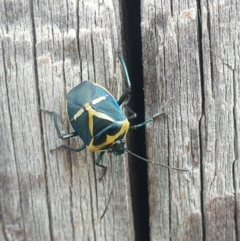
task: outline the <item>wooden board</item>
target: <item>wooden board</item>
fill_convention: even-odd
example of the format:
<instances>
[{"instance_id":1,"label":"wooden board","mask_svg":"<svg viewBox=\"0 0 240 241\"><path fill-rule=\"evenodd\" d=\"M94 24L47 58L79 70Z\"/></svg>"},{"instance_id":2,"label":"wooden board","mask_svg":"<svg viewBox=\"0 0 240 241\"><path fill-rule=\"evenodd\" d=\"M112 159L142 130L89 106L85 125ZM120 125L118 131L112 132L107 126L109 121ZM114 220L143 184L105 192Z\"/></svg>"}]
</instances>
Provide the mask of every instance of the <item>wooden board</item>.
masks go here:
<instances>
[{"instance_id":1,"label":"wooden board","mask_svg":"<svg viewBox=\"0 0 240 241\"><path fill-rule=\"evenodd\" d=\"M82 1L58 1L0 2L1 23L0 36L0 94L1 98L0 125L0 208L1 223L0 240L141 240L184 240L239 240L239 199L239 128L240 124L239 103L240 90L239 85L239 58L240 54L239 41L239 5L237 1L212 1L191 2L142 0L141 5L141 21L136 22L134 8L130 9L127 1ZM123 51L127 49L136 48L142 52L145 107L145 119L163 111L167 114L158 118L150 125L146 126L146 145L147 157L152 160L175 167L189 169L188 173L165 169L148 164L148 180L143 181L148 184L149 211L147 204L142 209L132 185L138 173L129 173L129 162L126 154L120 158L118 179L106 215L100 220L113 184L113 177L116 167L116 157L108 154L104 154L104 165L109 166L104 180L98 181L103 171L94 165L97 155L85 150L78 153L73 153L63 149L49 152L63 143L76 147L83 143L77 138L63 141L58 138L51 116L47 113L40 113L40 108L58 111L58 123L63 134L72 130L67 120L65 108L67 92L83 80L89 80L106 87L117 99L125 88L123 72L116 53L119 47L127 58L130 72L142 71L134 67L131 56L134 51ZM124 28L131 24L130 32L137 24L141 25L141 46L127 36ZM150 218L144 222L139 222L143 213ZM131 145L139 145L137 138ZM138 206L138 213L134 213L134 206ZM141 230L143 224L150 226ZM132 78L132 82L137 81L141 80Z\"/></svg>"},{"instance_id":2,"label":"wooden board","mask_svg":"<svg viewBox=\"0 0 240 241\"><path fill-rule=\"evenodd\" d=\"M238 22L239 14L237 10L236 1L212 1L208 2L202 1L199 6L194 2L189 3L171 2L142 1L142 36L146 119L156 113L160 112L164 109L168 117L162 118L155 122L153 127L147 127L146 132L149 159L158 160L175 167L185 167L189 168L189 173L182 173L174 171L158 170L153 166L149 166L150 240L238 240L239 211L238 166L239 139L238 134L239 130L239 82L238 78L239 64L237 60L239 56L239 49Z\"/></svg>"},{"instance_id":3,"label":"wooden board","mask_svg":"<svg viewBox=\"0 0 240 241\"><path fill-rule=\"evenodd\" d=\"M82 144L78 137L71 141L61 141L58 137L50 114L40 112L40 108L57 111L60 129L65 133L71 130L67 121L65 108L67 92L74 86L86 79L104 86L118 98L122 92L122 84L124 80L120 63L117 57L120 17L120 8L118 4L111 1L102 2L86 1L51 2L47 1L18 3L14 6L8 1L5 6L1 6L1 15L4 21L1 36L1 95L3 100L1 111L1 196L2 234L3 240L115 240L134 240L134 234L128 167L126 157L121 157L118 180L107 212L104 218L100 220L112 187L112 176L115 171L116 159L114 155L104 154L104 165L108 166L107 174L100 183L98 179L102 174L102 170L96 166L94 162L97 156L86 150L79 153L72 153L63 149L52 152L49 151L62 143L77 147Z\"/></svg>"}]
</instances>

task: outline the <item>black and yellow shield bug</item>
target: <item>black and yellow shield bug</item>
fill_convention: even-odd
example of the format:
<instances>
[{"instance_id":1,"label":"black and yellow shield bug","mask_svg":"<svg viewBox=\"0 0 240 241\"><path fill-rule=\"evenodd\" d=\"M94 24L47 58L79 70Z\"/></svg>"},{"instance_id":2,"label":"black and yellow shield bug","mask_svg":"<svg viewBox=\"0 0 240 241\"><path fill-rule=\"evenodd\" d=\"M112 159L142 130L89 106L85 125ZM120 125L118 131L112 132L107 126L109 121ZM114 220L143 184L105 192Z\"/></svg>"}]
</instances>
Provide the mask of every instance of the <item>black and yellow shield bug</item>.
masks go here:
<instances>
[{"instance_id":1,"label":"black and yellow shield bug","mask_svg":"<svg viewBox=\"0 0 240 241\"><path fill-rule=\"evenodd\" d=\"M41 109L41 110L52 114L55 127L60 139L68 139L77 136L81 138L84 144L76 148L65 145L60 145L54 149L64 148L73 151L78 152L87 147L91 152L100 152L96 161L96 165L104 168L104 174L106 171L106 167L101 164L102 157L106 151L114 153L118 161L118 156L123 154L125 151L145 161L168 168L181 171L188 171L185 169L181 169L167 166L160 163L150 161L133 153L124 147L125 143L125 138L128 130L135 129L146 125L151 122L157 117L165 113L158 114L146 121L137 125L130 126L129 120L136 117L136 113L128 106L129 95L131 91L131 85L127 69L122 55L118 52L118 56L123 68L127 84L127 88L118 101L115 99L111 93L101 86L85 80L68 92L67 99L67 112L69 120L74 130L74 132L62 135L57 123L57 115L56 111L45 110ZM128 111L131 115L127 118L120 107L125 100L127 100L124 106L125 106ZM107 209L107 205L106 208L101 218L102 218Z\"/></svg>"}]
</instances>

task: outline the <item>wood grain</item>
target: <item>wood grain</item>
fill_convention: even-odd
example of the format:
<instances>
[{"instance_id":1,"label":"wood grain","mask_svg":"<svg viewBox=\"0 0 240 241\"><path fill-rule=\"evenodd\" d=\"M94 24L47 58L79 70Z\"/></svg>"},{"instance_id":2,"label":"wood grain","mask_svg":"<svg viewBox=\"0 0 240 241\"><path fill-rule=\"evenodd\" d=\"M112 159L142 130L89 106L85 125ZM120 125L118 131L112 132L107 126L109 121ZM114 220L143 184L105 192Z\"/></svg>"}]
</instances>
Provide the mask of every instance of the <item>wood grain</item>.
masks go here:
<instances>
[{"instance_id":1,"label":"wood grain","mask_svg":"<svg viewBox=\"0 0 240 241\"><path fill-rule=\"evenodd\" d=\"M59 124L62 131L66 133L70 130L65 111L66 94L74 86L86 79L104 86L118 98L122 92L122 82L124 82L120 63L117 58L118 40L120 32L120 5L111 1L100 2L94 1L63 1L59 2L47 1L32 1L13 5L7 1L1 10L2 21L1 44L1 94L3 101L1 105L1 194L2 240L134 240L134 234L128 167L125 157L120 158L121 162L117 184L107 212L104 218L100 220L106 204L112 185L112 177L116 164L115 157L105 153L104 164L109 167L103 182L98 180L102 173L94 162L96 156L86 150L79 153L72 153L62 149L51 153L48 151L63 143L58 137L50 114L40 112L40 108L57 111ZM78 137L66 144L76 147L82 143Z\"/></svg>"},{"instance_id":2,"label":"wood grain","mask_svg":"<svg viewBox=\"0 0 240 241\"><path fill-rule=\"evenodd\" d=\"M157 120L152 127L146 127L148 158L176 167L184 167L189 169L189 173L182 173L174 171L159 170L149 165L150 240L239 240L239 235L239 215L238 180L239 175L237 166L239 147L238 133L239 125L239 82L238 77L239 63L235 60L239 58L238 14L236 1L213 1L207 2L201 1L199 7L195 2L187 3L173 3L149 1L142 1L142 33L145 105L146 119L164 109L168 117Z\"/></svg>"},{"instance_id":3,"label":"wood grain","mask_svg":"<svg viewBox=\"0 0 240 241\"><path fill-rule=\"evenodd\" d=\"M67 92L83 80L88 80L102 85L118 99L125 87L123 72L116 53L119 47L125 57L124 46L129 44L124 35L123 23L127 24L123 10L128 6L124 1L105 0L55 1L7 1L0 1L0 94L1 98L0 121L0 240L124 240L134 240L142 235L136 235L136 218L142 215L133 213L132 193L130 187L130 180L133 173L129 173L128 156L124 155L120 158L119 173L116 186L107 212L104 218L100 220L113 184L113 176L116 166L116 157L108 154L104 155L104 165L109 166L104 180L98 181L103 171L94 165L97 155L85 150L79 153L73 153L63 149L52 152L50 150L63 143L76 147L83 144L78 137L68 141L61 141L58 137L50 114L40 112L40 108L58 111L58 123L64 134L72 130L67 120L65 108ZM158 118L151 124L146 126L146 139L147 157L151 160L175 167L190 169L187 173L164 169L153 165L148 165L149 240L239 240L240 225L239 156L240 97L239 76L240 69L239 58L240 54L239 39L239 1L163 1L141 0L141 25L142 59L144 78L145 112L146 119L164 111L166 115Z\"/></svg>"}]
</instances>

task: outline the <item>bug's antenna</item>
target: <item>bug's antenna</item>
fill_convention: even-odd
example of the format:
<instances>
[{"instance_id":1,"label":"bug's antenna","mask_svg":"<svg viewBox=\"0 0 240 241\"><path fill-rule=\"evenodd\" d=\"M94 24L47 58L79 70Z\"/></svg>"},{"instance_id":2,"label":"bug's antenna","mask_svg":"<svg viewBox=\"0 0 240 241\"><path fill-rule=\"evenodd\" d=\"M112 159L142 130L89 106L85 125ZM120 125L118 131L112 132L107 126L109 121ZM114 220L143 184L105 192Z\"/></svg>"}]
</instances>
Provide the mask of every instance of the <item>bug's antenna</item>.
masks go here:
<instances>
[{"instance_id":1,"label":"bug's antenna","mask_svg":"<svg viewBox=\"0 0 240 241\"><path fill-rule=\"evenodd\" d=\"M179 171L182 171L186 172L190 170L178 168L168 166L160 163L154 162L150 160L144 158L132 152L125 148L125 151L134 156L146 162L158 165L163 167L166 168Z\"/></svg>"},{"instance_id":2,"label":"bug's antenna","mask_svg":"<svg viewBox=\"0 0 240 241\"><path fill-rule=\"evenodd\" d=\"M117 160L116 168L113 179L113 185L111 191L109 195L108 200L106 204L106 206L103 213L100 218L101 219L103 218L108 208L109 202L110 204L111 197L113 193L113 192L116 182L118 174L118 162L119 164L118 160L118 156L117 155L116 162Z\"/></svg>"}]
</instances>

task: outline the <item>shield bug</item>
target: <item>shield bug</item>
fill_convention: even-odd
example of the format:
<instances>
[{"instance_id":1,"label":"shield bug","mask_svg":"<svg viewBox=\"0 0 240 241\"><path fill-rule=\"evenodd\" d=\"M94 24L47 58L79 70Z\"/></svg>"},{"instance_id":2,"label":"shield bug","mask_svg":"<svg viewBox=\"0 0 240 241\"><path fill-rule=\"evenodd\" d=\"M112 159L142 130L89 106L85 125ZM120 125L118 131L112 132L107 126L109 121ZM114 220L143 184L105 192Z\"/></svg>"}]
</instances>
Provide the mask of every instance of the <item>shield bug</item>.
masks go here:
<instances>
[{"instance_id":1,"label":"shield bug","mask_svg":"<svg viewBox=\"0 0 240 241\"><path fill-rule=\"evenodd\" d=\"M53 111L41 109L41 110L52 114L55 127L58 135L62 140L71 138L77 136L81 138L84 144L76 148L71 147L63 144L54 149L64 148L73 151L78 152L86 148L93 152L100 152L96 161L96 165L104 169L103 176L105 173L107 168L101 164L101 161L105 152L107 151L115 154L118 161L118 156L123 154L125 151L144 161L168 168L180 171L187 171L189 170L170 167L160 163L154 162L139 156L133 153L125 147L125 138L128 131L134 129L144 126L154 121L154 119L165 113L154 115L152 118L137 125L130 126L129 120L135 118L136 114L128 105L129 96L131 91L131 84L126 65L122 55L118 51L118 56L124 71L127 85L127 89L121 96L118 101L113 96L110 92L103 87L94 83L88 81L84 81L70 90L67 96L67 112L68 118L75 132L65 134L61 134L57 121L57 112L52 110ZM126 102L124 105L130 114L127 118L120 106L122 105L125 100ZM104 216L112 193L113 188L112 189L105 209L101 218ZM114 186L117 174L114 176Z\"/></svg>"}]
</instances>

